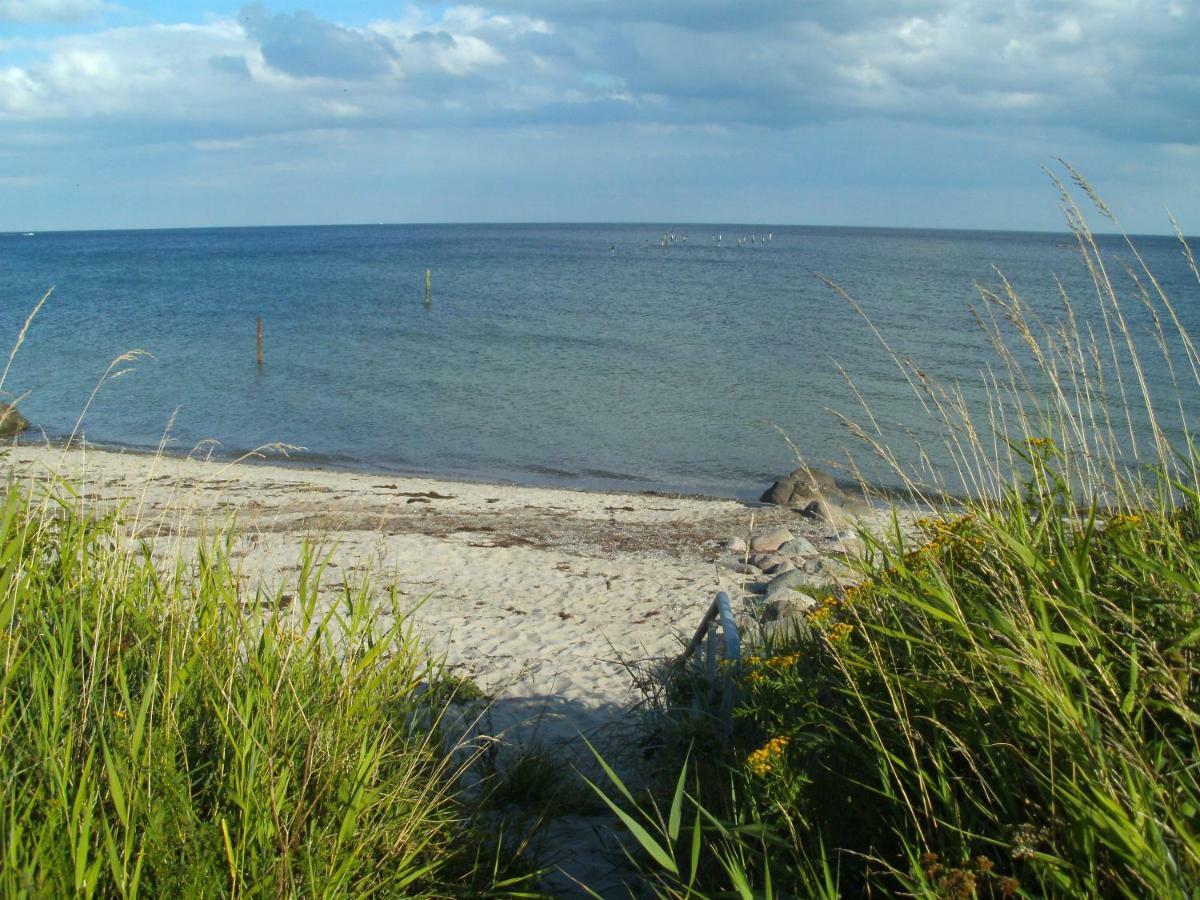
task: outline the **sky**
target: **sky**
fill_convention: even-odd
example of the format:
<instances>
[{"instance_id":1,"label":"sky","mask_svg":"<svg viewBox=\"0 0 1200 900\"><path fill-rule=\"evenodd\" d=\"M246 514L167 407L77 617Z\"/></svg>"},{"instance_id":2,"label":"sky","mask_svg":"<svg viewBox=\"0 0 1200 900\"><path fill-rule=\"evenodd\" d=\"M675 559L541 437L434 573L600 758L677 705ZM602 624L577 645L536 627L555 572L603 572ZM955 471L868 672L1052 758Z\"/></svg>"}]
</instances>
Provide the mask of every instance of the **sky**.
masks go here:
<instances>
[{"instance_id":1,"label":"sky","mask_svg":"<svg viewBox=\"0 0 1200 900\"><path fill-rule=\"evenodd\" d=\"M248 4L218 0L0 0L0 231L377 222L625 221L1059 230L1064 225L1057 194L1044 170L1063 157L1084 174L1132 233L1167 233L1169 209L1190 234L1200 231L1200 3L1188 0L484 0L480 3L305 0Z\"/></svg>"}]
</instances>

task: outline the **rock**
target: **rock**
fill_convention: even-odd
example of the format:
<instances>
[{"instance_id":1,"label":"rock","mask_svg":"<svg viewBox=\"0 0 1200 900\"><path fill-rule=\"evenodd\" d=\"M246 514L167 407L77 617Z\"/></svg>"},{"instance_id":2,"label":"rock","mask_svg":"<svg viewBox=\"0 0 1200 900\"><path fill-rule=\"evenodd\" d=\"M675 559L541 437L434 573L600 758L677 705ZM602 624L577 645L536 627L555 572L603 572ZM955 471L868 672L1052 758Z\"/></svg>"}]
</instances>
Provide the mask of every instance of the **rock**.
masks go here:
<instances>
[{"instance_id":1,"label":"rock","mask_svg":"<svg viewBox=\"0 0 1200 900\"><path fill-rule=\"evenodd\" d=\"M794 535L785 527L777 527L757 535L751 540L750 549L757 553L766 553L773 552L784 544L793 539Z\"/></svg>"},{"instance_id":2,"label":"rock","mask_svg":"<svg viewBox=\"0 0 1200 900\"><path fill-rule=\"evenodd\" d=\"M798 498L796 503L791 507L806 517L811 519L828 523L837 527L849 521L849 516L841 506L824 497L818 498L804 496Z\"/></svg>"},{"instance_id":3,"label":"rock","mask_svg":"<svg viewBox=\"0 0 1200 900\"><path fill-rule=\"evenodd\" d=\"M769 644L790 644L810 640L812 636L812 630L806 619L802 617L791 617L763 623L761 627L762 639Z\"/></svg>"},{"instance_id":4,"label":"rock","mask_svg":"<svg viewBox=\"0 0 1200 900\"><path fill-rule=\"evenodd\" d=\"M817 605L817 601L810 595L796 591L767 602L764 606L762 616L764 622L771 622L790 618L794 619L802 618L804 613Z\"/></svg>"},{"instance_id":5,"label":"rock","mask_svg":"<svg viewBox=\"0 0 1200 900\"><path fill-rule=\"evenodd\" d=\"M780 547L777 551L780 555L793 557L800 556L807 557L819 555L818 549L807 539L801 536L797 536Z\"/></svg>"},{"instance_id":6,"label":"rock","mask_svg":"<svg viewBox=\"0 0 1200 900\"><path fill-rule=\"evenodd\" d=\"M783 561L783 557L777 554L771 553L755 553L750 556L749 563L759 569L765 571Z\"/></svg>"},{"instance_id":7,"label":"rock","mask_svg":"<svg viewBox=\"0 0 1200 900\"><path fill-rule=\"evenodd\" d=\"M756 576L760 574L758 569L754 566L739 560L723 560L719 562L720 567L731 571L738 574Z\"/></svg>"},{"instance_id":8,"label":"rock","mask_svg":"<svg viewBox=\"0 0 1200 900\"><path fill-rule=\"evenodd\" d=\"M21 413L14 407L0 400L0 438L15 436L29 427L29 423Z\"/></svg>"},{"instance_id":9,"label":"rock","mask_svg":"<svg viewBox=\"0 0 1200 900\"><path fill-rule=\"evenodd\" d=\"M829 581L854 579L854 572L846 566L834 560L819 557L807 561L804 565L802 571L811 576L815 576Z\"/></svg>"},{"instance_id":10,"label":"rock","mask_svg":"<svg viewBox=\"0 0 1200 900\"><path fill-rule=\"evenodd\" d=\"M790 593L808 585L811 580L803 570L793 570L777 575L766 586L766 596L768 602L785 597Z\"/></svg>"},{"instance_id":11,"label":"rock","mask_svg":"<svg viewBox=\"0 0 1200 900\"><path fill-rule=\"evenodd\" d=\"M829 546L828 551L845 556L861 556L865 550L865 546L862 540L855 533L848 537L838 536Z\"/></svg>"},{"instance_id":12,"label":"rock","mask_svg":"<svg viewBox=\"0 0 1200 900\"><path fill-rule=\"evenodd\" d=\"M785 506L797 506L795 497L812 497L822 495L840 495L841 492L832 476L813 467L801 466L777 481L759 498L761 502Z\"/></svg>"},{"instance_id":13,"label":"rock","mask_svg":"<svg viewBox=\"0 0 1200 900\"><path fill-rule=\"evenodd\" d=\"M726 551L731 553L740 555L746 553L748 549L746 541L740 537L734 537L726 541L723 546Z\"/></svg>"},{"instance_id":14,"label":"rock","mask_svg":"<svg viewBox=\"0 0 1200 900\"><path fill-rule=\"evenodd\" d=\"M780 557L779 562L767 568L764 568L762 571L768 574L777 575L796 569L795 563L791 560L785 557Z\"/></svg>"}]
</instances>

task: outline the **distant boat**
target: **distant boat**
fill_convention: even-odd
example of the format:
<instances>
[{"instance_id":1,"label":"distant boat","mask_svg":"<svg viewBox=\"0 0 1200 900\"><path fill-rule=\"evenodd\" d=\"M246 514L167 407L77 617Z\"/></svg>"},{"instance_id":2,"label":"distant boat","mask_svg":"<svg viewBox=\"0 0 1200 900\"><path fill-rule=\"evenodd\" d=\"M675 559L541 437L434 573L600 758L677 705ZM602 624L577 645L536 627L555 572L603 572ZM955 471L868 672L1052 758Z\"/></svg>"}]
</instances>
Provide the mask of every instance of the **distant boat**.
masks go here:
<instances>
[{"instance_id":1,"label":"distant boat","mask_svg":"<svg viewBox=\"0 0 1200 900\"><path fill-rule=\"evenodd\" d=\"M30 237L35 236L35 232L27 232L22 234L24 235L22 236Z\"/></svg>"}]
</instances>

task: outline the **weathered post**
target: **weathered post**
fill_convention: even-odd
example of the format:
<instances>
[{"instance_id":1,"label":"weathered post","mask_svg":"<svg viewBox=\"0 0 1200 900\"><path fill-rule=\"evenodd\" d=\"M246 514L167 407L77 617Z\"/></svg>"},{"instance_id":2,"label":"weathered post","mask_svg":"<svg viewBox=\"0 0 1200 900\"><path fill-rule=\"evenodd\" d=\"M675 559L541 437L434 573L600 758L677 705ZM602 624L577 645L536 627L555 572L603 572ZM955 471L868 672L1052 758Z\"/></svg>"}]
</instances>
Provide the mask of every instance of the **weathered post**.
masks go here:
<instances>
[{"instance_id":1,"label":"weathered post","mask_svg":"<svg viewBox=\"0 0 1200 900\"><path fill-rule=\"evenodd\" d=\"M431 304L431 270L427 268L425 275L425 284L424 305L428 308Z\"/></svg>"}]
</instances>

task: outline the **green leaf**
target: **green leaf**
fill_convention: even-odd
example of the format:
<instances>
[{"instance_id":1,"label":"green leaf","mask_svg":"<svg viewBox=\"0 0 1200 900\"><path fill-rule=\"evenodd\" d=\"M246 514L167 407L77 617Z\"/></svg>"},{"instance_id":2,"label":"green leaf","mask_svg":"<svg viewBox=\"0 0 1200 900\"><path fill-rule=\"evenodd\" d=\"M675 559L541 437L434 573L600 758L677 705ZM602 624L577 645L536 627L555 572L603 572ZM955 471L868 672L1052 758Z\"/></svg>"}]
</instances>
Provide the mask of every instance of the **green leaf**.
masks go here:
<instances>
[{"instance_id":1,"label":"green leaf","mask_svg":"<svg viewBox=\"0 0 1200 900\"><path fill-rule=\"evenodd\" d=\"M669 812L667 836L673 843L677 840L680 832L685 780L688 767L688 757L685 756Z\"/></svg>"},{"instance_id":2,"label":"green leaf","mask_svg":"<svg viewBox=\"0 0 1200 900\"><path fill-rule=\"evenodd\" d=\"M646 829L631 816L614 803L608 796L589 780L583 779L620 820L635 838L645 851L663 868L672 874L678 876L680 872L671 856L649 833Z\"/></svg>"}]
</instances>

